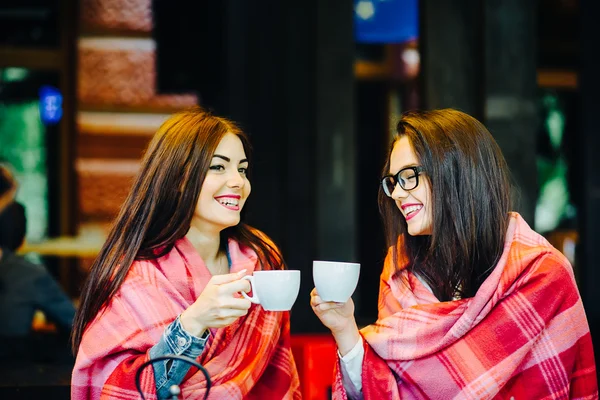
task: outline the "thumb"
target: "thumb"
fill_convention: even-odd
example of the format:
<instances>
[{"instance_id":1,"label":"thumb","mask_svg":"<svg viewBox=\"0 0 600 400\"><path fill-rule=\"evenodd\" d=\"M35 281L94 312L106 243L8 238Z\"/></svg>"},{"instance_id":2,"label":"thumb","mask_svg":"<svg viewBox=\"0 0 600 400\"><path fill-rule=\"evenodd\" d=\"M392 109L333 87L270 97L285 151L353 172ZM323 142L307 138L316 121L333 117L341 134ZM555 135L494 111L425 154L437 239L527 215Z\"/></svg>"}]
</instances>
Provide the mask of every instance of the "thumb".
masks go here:
<instances>
[{"instance_id":1,"label":"thumb","mask_svg":"<svg viewBox=\"0 0 600 400\"><path fill-rule=\"evenodd\" d=\"M232 273L220 275L216 275L211 278L211 283L217 285L219 285L227 283L238 280L244 276L245 274L246 276L246 271L245 269L234 273Z\"/></svg>"}]
</instances>

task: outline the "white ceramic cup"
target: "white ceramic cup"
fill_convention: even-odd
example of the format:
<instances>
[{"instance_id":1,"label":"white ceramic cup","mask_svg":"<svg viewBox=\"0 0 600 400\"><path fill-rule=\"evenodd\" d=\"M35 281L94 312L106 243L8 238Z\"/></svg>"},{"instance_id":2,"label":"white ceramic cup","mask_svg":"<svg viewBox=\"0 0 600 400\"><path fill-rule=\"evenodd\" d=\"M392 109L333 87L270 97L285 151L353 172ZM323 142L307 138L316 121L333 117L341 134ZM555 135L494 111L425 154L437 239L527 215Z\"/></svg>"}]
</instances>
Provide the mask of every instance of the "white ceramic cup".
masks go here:
<instances>
[{"instance_id":1,"label":"white ceramic cup","mask_svg":"<svg viewBox=\"0 0 600 400\"><path fill-rule=\"evenodd\" d=\"M360 270L360 264L356 263L327 261L313 261L313 280L319 296L325 301L339 302L344 303L349 299L355 290L358 282Z\"/></svg>"},{"instance_id":2,"label":"white ceramic cup","mask_svg":"<svg viewBox=\"0 0 600 400\"><path fill-rule=\"evenodd\" d=\"M254 303L259 304L266 310L271 311L286 311L291 309L298 295L300 286L300 270L269 270L267 271L256 271L251 275L247 275L242 278L250 281L253 293L252 297L248 296L245 292L241 292L242 296Z\"/></svg>"}]
</instances>

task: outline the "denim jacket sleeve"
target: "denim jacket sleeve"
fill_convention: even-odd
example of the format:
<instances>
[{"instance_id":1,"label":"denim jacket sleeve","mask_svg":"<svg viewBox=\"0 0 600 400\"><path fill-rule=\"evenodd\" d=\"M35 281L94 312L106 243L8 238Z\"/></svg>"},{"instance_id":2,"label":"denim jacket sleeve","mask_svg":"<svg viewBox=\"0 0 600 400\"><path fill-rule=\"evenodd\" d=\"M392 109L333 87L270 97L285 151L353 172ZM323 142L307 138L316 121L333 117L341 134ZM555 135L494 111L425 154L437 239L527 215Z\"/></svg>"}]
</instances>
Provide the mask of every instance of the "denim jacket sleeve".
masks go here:
<instances>
[{"instance_id":1,"label":"denim jacket sleeve","mask_svg":"<svg viewBox=\"0 0 600 400\"><path fill-rule=\"evenodd\" d=\"M149 354L151 358L172 354L177 355L183 355L195 360L203 352L209 333L208 329L201 338L195 337L184 330L180 322L179 315L165 330L158 343L151 348ZM172 385L179 385L192 365L178 360L164 360L152 364L154 371L157 394L158 398L167 398L170 396L169 389Z\"/></svg>"}]
</instances>

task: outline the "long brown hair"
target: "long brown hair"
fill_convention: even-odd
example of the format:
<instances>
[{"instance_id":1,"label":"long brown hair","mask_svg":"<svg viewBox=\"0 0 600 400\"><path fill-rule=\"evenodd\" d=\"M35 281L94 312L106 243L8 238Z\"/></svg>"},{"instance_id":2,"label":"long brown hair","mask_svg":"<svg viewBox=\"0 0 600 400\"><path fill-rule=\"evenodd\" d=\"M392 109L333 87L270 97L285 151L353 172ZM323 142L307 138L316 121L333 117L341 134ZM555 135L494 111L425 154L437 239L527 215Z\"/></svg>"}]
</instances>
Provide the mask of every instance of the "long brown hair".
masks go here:
<instances>
[{"instance_id":1,"label":"long brown hair","mask_svg":"<svg viewBox=\"0 0 600 400\"><path fill-rule=\"evenodd\" d=\"M72 338L73 353L76 353L86 327L105 307L121 285L133 261L137 259L154 259L162 257L173 248L175 241L185 236L189 229L200 191L215 150L225 134L231 133L240 138L251 168L251 149L248 138L232 121L209 113L198 106L175 114L162 124L150 142L141 163L141 168L100 252L92 266L89 276L82 291L81 303L75 317ZM243 223L221 231L221 247L225 244L228 238L232 238L255 250L264 269L284 268L282 255L256 230Z\"/></svg>"},{"instance_id":2,"label":"long brown hair","mask_svg":"<svg viewBox=\"0 0 600 400\"><path fill-rule=\"evenodd\" d=\"M451 108L431 111L415 111L404 113L397 125L397 133L392 143L383 174L389 174L391 152L395 143L403 136L407 136L425 172L420 176L430 181L433 223L431 236L409 236L406 221L392 199L386 196L381 187L379 191L379 209L383 220L388 248L397 245L407 258L409 267L430 285L435 295L443 302L456 297L464 298L473 296L493 269L503 250L504 239L508 225L510 206L510 184L507 165L499 147L487 129L473 117ZM398 260L398 251L394 251L394 261Z\"/></svg>"}]
</instances>

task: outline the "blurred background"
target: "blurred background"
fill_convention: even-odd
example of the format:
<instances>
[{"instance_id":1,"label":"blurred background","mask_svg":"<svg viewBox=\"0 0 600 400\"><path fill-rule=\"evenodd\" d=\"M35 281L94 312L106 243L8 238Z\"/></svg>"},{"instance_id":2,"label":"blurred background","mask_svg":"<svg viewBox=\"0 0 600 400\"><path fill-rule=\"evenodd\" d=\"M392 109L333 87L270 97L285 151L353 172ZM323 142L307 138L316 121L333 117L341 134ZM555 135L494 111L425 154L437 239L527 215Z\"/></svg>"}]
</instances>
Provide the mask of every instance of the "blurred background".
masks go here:
<instances>
[{"instance_id":1,"label":"blurred background","mask_svg":"<svg viewBox=\"0 0 600 400\"><path fill-rule=\"evenodd\" d=\"M515 207L536 230L546 236L572 262L596 344L600 335L600 272L595 251L600 245L600 136L597 126L600 60L596 51L599 35L597 2L578 0L463 0L457 3L440 0L327 0L282 1L268 0L3 0L0 6L0 162L10 164L20 184L17 200L27 207L27 239L20 251L33 261L44 264L77 306L80 287L138 168L141 155L153 132L171 113L198 103L234 120L250 135L256 153L252 174L253 192L245 211L248 222L267 233L281 247L289 268L302 270L302 291L292 313L292 333L306 398L317 399L329 396L316 377L324 372L311 369L311 357L332 346L309 306L312 260L358 261L362 266L359 286L354 296L359 324L366 325L376 320L378 287L385 249L377 202L379 179L396 118L407 109L454 107L483 120L499 143L512 171ZM13 363L0 364L0 392L29 397L39 393L67 396L72 361L59 344L53 354L55 326L39 311L31 324L41 356L17 369Z\"/></svg>"}]
</instances>

